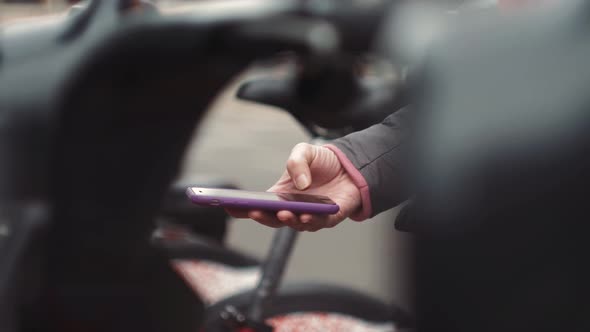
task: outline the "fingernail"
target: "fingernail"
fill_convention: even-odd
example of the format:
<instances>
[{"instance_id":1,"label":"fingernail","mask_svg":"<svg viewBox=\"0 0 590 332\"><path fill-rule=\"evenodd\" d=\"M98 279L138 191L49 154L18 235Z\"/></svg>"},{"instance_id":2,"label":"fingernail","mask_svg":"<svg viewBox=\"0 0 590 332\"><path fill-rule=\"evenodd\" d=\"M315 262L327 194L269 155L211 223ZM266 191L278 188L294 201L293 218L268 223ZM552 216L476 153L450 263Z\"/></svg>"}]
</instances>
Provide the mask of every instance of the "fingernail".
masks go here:
<instances>
[{"instance_id":1,"label":"fingernail","mask_svg":"<svg viewBox=\"0 0 590 332\"><path fill-rule=\"evenodd\" d=\"M309 183L308 177L304 174L302 174L298 176L295 182L296 187L300 190L303 190L308 187Z\"/></svg>"}]
</instances>

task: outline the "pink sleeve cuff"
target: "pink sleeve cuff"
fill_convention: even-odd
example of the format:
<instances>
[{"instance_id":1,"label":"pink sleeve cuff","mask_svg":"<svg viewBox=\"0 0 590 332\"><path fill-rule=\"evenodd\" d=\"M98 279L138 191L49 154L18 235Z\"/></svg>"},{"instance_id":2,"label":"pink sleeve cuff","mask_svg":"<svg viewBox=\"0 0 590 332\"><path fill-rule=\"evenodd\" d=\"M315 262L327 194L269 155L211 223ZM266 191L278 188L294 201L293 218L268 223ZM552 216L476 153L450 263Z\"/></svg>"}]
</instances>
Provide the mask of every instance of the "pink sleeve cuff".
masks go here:
<instances>
[{"instance_id":1,"label":"pink sleeve cuff","mask_svg":"<svg viewBox=\"0 0 590 332\"><path fill-rule=\"evenodd\" d=\"M343 167L359 190L361 195L361 210L354 213L349 218L355 221L363 221L369 218L371 215L372 210L370 198L370 193L368 185L365 179L358 169L357 169L342 151L334 145L328 144L323 146L334 152Z\"/></svg>"}]
</instances>

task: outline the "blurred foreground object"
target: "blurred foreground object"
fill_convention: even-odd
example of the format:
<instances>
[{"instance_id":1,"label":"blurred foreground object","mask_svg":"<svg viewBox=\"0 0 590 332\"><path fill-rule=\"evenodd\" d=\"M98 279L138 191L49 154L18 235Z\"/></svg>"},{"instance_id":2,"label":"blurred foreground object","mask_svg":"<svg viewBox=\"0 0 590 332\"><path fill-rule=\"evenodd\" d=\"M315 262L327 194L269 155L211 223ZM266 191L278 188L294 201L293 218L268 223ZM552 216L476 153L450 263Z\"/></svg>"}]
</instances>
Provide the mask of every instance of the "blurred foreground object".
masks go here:
<instances>
[{"instance_id":1,"label":"blurred foreground object","mask_svg":"<svg viewBox=\"0 0 590 332\"><path fill-rule=\"evenodd\" d=\"M427 55L416 95L417 136L415 177L418 183L416 201L410 219L418 235L417 274L419 332L462 331L589 331L590 262L590 218L586 207L590 189L590 8L587 1L570 1L558 6L478 21L462 22L448 37L438 41Z\"/></svg>"}]
</instances>

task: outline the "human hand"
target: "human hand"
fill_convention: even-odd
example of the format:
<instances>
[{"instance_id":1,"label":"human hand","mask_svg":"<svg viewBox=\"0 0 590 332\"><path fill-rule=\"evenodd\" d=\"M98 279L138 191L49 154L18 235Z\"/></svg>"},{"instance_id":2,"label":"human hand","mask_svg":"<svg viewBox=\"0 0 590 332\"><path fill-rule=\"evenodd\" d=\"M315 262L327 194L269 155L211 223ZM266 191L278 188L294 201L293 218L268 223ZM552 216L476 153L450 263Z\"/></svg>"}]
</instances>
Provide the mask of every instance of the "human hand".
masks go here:
<instances>
[{"instance_id":1,"label":"human hand","mask_svg":"<svg viewBox=\"0 0 590 332\"><path fill-rule=\"evenodd\" d=\"M330 197L340 208L338 213L331 215L319 215L305 214L297 215L289 211L279 211L275 213L266 211L254 210L227 209L229 214L237 218L250 218L264 225L277 228L285 225L300 231L310 231L314 232L323 228L333 227L354 213L361 209L361 195L360 191L342 166L335 153L326 147L312 145L301 142L294 147L287 161L286 171L268 191L277 192L288 192L321 195Z\"/></svg>"}]
</instances>

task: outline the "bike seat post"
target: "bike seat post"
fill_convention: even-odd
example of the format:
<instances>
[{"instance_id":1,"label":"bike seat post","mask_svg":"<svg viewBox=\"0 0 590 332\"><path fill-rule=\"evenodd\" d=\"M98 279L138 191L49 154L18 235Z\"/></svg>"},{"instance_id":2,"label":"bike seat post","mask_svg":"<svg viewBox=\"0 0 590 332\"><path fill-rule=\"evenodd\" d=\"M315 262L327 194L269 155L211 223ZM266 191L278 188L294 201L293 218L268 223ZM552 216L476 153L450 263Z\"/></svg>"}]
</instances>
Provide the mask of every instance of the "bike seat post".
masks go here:
<instances>
[{"instance_id":1,"label":"bike seat post","mask_svg":"<svg viewBox=\"0 0 590 332\"><path fill-rule=\"evenodd\" d=\"M264 318L264 313L270 304L282 279L283 274L298 235L297 231L288 227L284 227L275 232L269 252L262 269L262 275L258 284L255 290L251 305L247 314L247 318L252 321L259 322Z\"/></svg>"}]
</instances>

